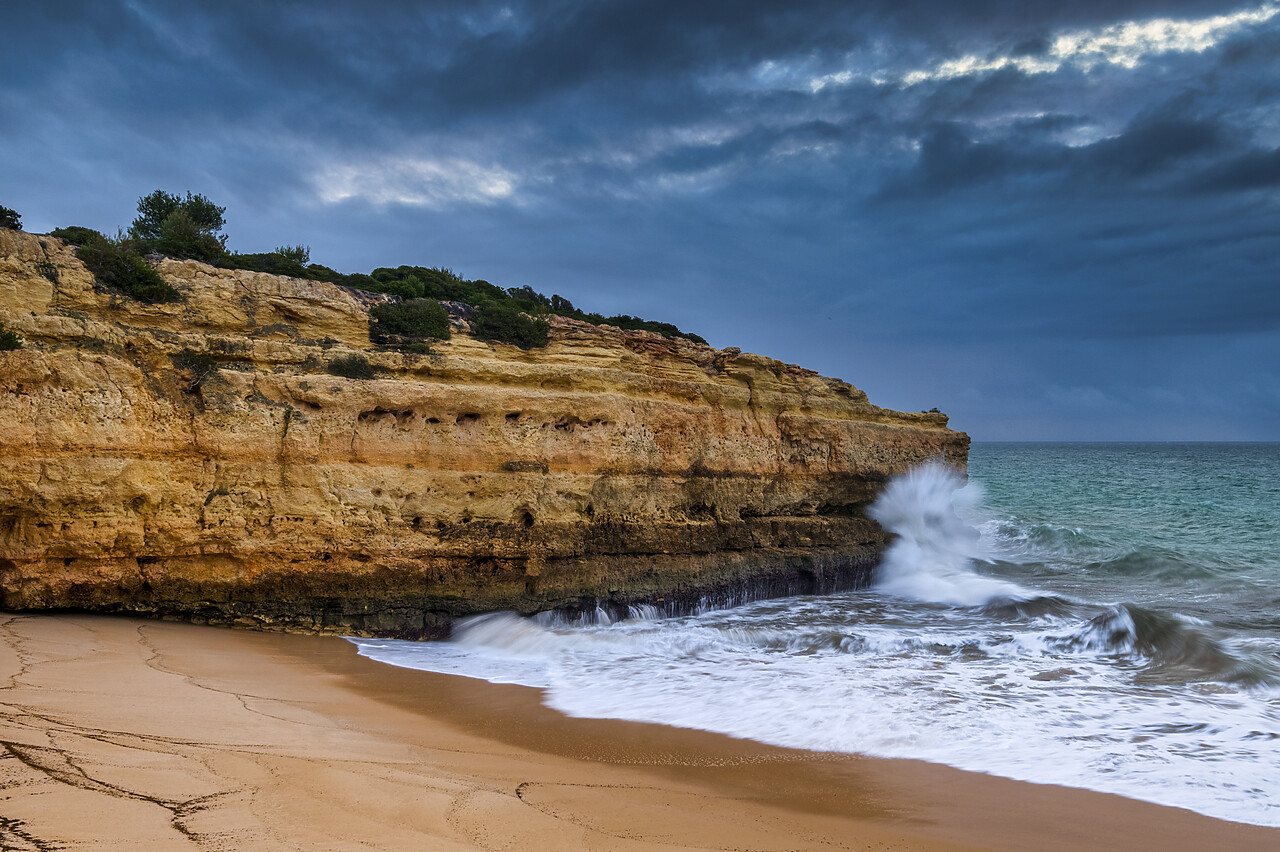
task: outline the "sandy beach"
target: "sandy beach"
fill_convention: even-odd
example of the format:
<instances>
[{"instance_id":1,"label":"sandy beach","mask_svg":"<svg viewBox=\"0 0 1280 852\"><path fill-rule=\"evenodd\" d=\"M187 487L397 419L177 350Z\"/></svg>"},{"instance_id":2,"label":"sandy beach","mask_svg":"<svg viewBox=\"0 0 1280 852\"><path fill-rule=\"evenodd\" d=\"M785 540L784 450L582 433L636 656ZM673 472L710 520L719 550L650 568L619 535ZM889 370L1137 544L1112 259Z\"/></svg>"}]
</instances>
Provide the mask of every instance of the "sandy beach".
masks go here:
<instances>
[{"instance_id":1,"label":"sandy beach","mask_svg":"<svg viewBox=\"0 0 1280 852\"><path fill-rule=\"evenodd\" d=\"M1280 849L1280 830L1236 824L1104 794L1004 780L927 764L785 750L700 732L633 723L569 719L541 706L537 691L393 668L358 657L353 645L335 637L276 635L126 618L0 614L0 740L0 849L261 850L722 850L895 849L944 850L1207 849Z\"/></svg>"}]
</instances>

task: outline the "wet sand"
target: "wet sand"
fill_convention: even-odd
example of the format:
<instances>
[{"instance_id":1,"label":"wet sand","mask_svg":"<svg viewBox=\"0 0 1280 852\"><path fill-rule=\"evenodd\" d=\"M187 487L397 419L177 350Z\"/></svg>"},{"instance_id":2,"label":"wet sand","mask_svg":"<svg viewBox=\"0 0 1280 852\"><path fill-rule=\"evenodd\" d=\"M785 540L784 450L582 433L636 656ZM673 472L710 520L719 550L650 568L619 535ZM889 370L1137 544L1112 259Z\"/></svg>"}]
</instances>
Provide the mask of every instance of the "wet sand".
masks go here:
<instances>
[{"instance_id":1,"label":"wet sand","mask_svg":"<svg viewBox=\"0 0 1280 852\"><path fill-rule=\"evenodd\" d=\"M625 722L568 719L541 706L538 691L393 668L358 657L352 645L338 638L264 634L163 622L89 616L0 614L0 849L259 850L1084 850L1280 849L1280 830L1231 823L1105 794L1018 782L921 763L785 750L702 732Z\"/></svg>"}]
</instances>

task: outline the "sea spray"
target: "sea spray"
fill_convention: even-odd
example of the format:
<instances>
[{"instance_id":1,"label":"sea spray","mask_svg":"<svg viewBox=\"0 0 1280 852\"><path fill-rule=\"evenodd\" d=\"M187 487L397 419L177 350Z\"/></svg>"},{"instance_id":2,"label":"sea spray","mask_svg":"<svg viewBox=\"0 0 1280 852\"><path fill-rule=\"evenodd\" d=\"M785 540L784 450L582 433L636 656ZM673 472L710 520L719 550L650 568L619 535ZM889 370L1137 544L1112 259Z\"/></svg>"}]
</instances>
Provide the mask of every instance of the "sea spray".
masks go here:
<instances>
[{"instance_id":1,"label":"sea spray","mask_svg":"<svg viewBox=\"0 0 1280 852\"><path fill-rule=\"evenodd\" d=\"M1015 584L980 575L974 571L974 561L987 558L981 546L979 531L962 521L956 510L961 507L971 510L980 503L982 492L977 484L967 485L957 471L940 463L933 462L914 468L890 481L867 514L896 536L876 574L876 587L883 592L920 601L963 606L981 606L1000 598L1020 599L1035 596Z\"/></svg>"}]
</instances>

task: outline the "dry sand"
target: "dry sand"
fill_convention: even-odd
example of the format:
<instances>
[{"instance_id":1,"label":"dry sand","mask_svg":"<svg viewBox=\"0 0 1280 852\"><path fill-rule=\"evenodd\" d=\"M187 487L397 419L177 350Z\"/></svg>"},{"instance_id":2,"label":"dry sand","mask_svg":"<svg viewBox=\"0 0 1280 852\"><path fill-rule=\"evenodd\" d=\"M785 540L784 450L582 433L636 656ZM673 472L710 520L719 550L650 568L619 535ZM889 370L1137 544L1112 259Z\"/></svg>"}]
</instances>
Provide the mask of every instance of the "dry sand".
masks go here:
<instances>
[{"instance_id":1,"label":"dry sand","mask_svg":"<svg viewBox=\"0 0 1280 852\"><path fill-rule=\"evenodd\" d=\"M564 718L540 705L537 691L397 669L359 658L351 644L333 637L270 635L163 622L84 616L0 616L0 850L214 850L941 850L974 849L1043 850L1274 850L1280 848L1280 831L1222 822L1183 811L1090 792L1016 782L925 764L783 750L701 732L641 724Z\"/></svg>"}]
</instances>

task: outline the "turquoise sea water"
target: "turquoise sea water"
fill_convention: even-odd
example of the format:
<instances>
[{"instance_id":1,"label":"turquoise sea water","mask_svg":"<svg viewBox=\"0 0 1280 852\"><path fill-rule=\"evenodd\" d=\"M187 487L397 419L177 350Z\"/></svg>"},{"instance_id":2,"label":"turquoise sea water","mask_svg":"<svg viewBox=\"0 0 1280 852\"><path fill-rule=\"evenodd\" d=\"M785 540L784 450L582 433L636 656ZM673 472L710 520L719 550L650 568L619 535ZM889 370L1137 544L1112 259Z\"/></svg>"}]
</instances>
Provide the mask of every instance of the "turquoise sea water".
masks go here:
<instances>
[{"instance_id":1,"label":"turquoise sea water","mask_svg":"<svg viewBox=\"0 0 1280 852\"><path fill-rule=\"evenodd\" d=\"M647 610L615 623L603 618L568 624L553 617L484 616L464 624L452 642L429 644L358 640L361 653L392 664L541 687L547 704L571 715L642 720L711 730L785 746L922 759L1027 780L1108 791L1243 822L1280 826L1280 444L980 444L971 451L968 484L941 468L925 466L890 483L872 513L899 536L870 588L836 595L787 598L669 619Z\"/></svg>"}]
</instances>

